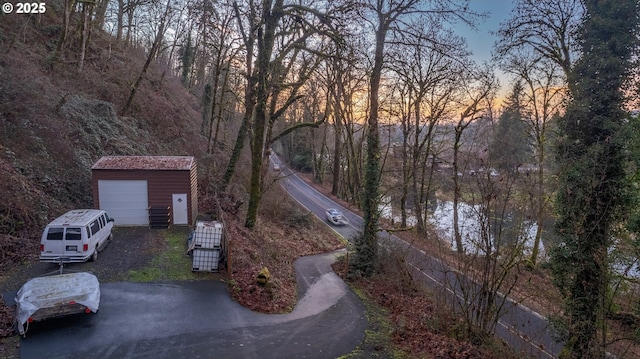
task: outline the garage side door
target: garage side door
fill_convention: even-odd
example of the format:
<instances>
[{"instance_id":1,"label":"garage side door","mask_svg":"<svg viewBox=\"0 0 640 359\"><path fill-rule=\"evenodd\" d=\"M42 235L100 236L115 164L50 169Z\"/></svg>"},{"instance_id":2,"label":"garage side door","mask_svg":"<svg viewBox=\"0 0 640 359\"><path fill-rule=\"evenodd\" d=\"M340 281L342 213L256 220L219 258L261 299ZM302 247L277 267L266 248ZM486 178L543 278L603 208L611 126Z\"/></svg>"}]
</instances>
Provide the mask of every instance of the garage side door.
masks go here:
<instances>
[{"instance_id":1,"label":"garage side door","mask_svg":"<svg viewBox=\"0 0 640 359\"><path fill-rule=\"evenodd\" d=\"M125 225L148 225L148 201L147 180L99 180L98 185L100 209L105 210L115 221L114 225L118 226Z\"/></svg>"}]
</instances>

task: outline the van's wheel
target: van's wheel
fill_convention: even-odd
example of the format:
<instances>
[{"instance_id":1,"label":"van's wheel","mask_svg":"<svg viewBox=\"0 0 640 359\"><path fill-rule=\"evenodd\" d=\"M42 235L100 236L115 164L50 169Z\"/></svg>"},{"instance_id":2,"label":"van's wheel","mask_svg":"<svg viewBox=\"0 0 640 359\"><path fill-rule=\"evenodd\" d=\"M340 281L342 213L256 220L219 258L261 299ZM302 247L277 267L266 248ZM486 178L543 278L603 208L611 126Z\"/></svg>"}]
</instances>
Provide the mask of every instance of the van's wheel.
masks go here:
<instances>
[{"instance_id":1,"label":"van's wheel","mask_svg":"<svg viewBox=\"0 0 640 359\"><path fill-rule=\"evenodd\" d=\"M91 257L91 261L95 262L96 260L97 262L98 256L98 247L96 247Z\"/></svg>"}]
</instances>

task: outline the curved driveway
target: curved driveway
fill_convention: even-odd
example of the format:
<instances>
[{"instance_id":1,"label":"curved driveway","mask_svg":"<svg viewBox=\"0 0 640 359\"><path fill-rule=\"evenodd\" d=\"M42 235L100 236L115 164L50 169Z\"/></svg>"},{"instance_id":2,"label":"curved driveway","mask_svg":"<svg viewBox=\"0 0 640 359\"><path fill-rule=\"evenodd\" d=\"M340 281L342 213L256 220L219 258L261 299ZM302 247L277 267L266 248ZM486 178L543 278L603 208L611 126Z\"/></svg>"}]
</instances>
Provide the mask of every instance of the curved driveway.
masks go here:
<instances>
[{"instance_id":1,"label":"curved driveway","mask_svg":"<svg viewBox=\"0 0 640 359\"><path fill-rule=\"evenodd\" d=\"M363 341L367 322L362 303L329 267L339 252L300 258L295 264L298 280L299 302L291 313L274 315L255 313L232 301L223 282L217 281L203 281L160 283L107 283L101 285L101 301L98 313L47 321L33 325L21 341L20 358L151 358L155 359L194 358L333 358L349 353Z\"/></svg>"}]
</instances>

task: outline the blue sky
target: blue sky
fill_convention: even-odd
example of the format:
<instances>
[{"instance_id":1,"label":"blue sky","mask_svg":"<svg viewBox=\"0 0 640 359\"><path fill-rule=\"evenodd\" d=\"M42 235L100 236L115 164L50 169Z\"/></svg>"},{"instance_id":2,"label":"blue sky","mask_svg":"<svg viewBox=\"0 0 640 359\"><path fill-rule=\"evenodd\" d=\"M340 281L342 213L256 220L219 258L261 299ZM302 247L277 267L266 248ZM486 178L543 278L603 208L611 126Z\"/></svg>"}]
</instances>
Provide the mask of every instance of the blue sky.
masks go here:
<instances>
[{"instance_id":1,"label":"blue sky","mask_svg":"<svg viewBox=\"0 0 640 359\"><path fill-rule=\"evenodd\" d=\"M453 28L459 35L465 37L469 49L473 54L474 58L479 64L490 61L492 49L497 38L492 33L497 31L501 23L508 19L513 5L513 0L470 0L470 8L474 11L482 13L488 13L488 17L477 24L477 29L472 29L465 24L459 24ZM501 95L509 85L508 80L502 72L496 70L496 73L500 79L502 90L500 91Z\"/></svg>"},{"instance_id":2,"label":"blue sky","mask_svg":"<svg viewBox=\"0 0 640 359\"><path fill-rule=\"evenodd\" d=\"M511 0L470 0L470 8L474 11L481 13L488 13L489 16L478 24L478 29L472 29L468 26L464 24L460 24L455 27L455 31L466 38L469 48L473 53L478 62L489 61L491 57L491 50L494 44L496 37L490 32L496 32L502 22L508 19L513 5Z\"/></svg>"}]
</instances>

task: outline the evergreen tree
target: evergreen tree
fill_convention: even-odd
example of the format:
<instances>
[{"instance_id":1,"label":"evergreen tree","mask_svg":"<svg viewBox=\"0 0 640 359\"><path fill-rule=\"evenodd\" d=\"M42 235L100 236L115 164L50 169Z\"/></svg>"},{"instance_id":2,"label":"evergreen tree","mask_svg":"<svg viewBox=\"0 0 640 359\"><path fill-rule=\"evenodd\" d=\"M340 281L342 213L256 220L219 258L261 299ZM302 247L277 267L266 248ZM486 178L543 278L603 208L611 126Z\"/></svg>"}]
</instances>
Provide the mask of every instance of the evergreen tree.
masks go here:
<instances>
[{"instance_id":1,"label":"evergreen tree","mask_svg":"<svg viewBox=\"0 0 640 359\"><path fill-rule=\"evenodd\" d=\"M585 0L586 15L580 30L582 55L570 73L569 88L572 98L565 115L560 122L560 142L558 146L559 184L557 201L558 217L556 229L561 241L552 251L552 265L555 281L565 298L566 344L560 358L605 358L604 339L598 341L598 331L605 337L603 305L608 285L608 251L614 228L622 219L629 202L625 193L628 180L625 167L627 163L624 138L625 115L622 109L624 101L622 87L629 74L630 61L637 38L638 0L619 0L613 1Z\"/></svg>"},{"instance_id":2,"label":"evergreen tree","mask_svg":"<svg viewBox=\"0 0 640 359\"><path fill-rule=\"evenodd\" d=\"M505 101L503 112L500 117L494 132L490 148L490 152L493 166L503 171L513 172L517 170L518 166L526 162L531 156L531 146L526 124L524 121L522 113L522 106L520 101L523 90L523 85L518 81L514 86L509 96Z\"/></svg>"}]
</instances>

